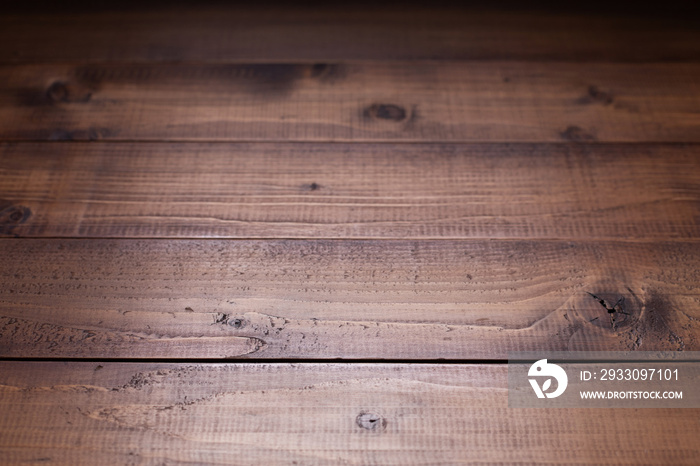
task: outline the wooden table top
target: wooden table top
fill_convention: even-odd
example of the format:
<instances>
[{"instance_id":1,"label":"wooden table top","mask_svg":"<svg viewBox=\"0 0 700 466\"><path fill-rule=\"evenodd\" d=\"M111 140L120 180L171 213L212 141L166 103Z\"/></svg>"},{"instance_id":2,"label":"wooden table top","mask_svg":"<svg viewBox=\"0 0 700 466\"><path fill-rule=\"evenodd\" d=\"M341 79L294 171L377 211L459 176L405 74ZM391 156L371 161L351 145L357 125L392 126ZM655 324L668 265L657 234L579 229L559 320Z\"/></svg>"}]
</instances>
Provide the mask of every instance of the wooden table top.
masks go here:
<instances>
[{"instance_id":1,"label":"wooden table top","mask_svg":"<svg viewBox=\"0 0 700 466\"><path fill-rule=\"evenodd\" d=\"M369 5L133 4L125 6L27 9L17 4L0 18L0 464L452 464L473 463L700 464L700 409L516 409L508 407L508 354L517 351L700 351L700 20L682 8L632 13L617 9L462 6ZM625 311L615 323L599 299L611 304L624 297Z\"/></svg>"}]
</instances>

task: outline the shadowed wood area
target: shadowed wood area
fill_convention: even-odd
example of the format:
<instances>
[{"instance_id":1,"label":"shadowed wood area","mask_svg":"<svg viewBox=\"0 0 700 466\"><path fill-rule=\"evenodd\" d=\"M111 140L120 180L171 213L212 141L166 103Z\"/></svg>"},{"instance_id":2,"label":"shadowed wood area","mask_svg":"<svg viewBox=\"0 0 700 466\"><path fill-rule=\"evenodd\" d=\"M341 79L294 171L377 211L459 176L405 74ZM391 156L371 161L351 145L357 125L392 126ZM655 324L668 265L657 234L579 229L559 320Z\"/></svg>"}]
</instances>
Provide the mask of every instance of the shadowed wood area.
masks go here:
<instances>
[{"instance_id":1,"label":"shadowed wood area","mask_svg":"<svg viewBox=\"0 0 700 466\"><path fill-rule=\"evenodd\" d=\"M394 238L464 238L691 239L698 238L700 214L700 153L698 145L451 145L303 144L110 144L56 143L48 144L0 144L0 235L30 237L67 237Z\"/></svg>"},{"instance_id":2,"label":"shadowed wood area","mask_svg":"<svg viewBox=\"0 0 700 466\"><path fill-rule=\"evenodd\" d=\"M615 458L615 464L698 464L698 451L692 446L700 433L697 409L509 409L507 402L507 371L504 365L423 365L355 364L273 365L61 363L32 363L4 362L0 364L0 409L7 415L0 417L0 450L5 460L13 463L32 462L81 463L120 464L140 463L275 464L423 464L476 462L503 463L549 463L554 457L558 463L600 463Z\"/></svg>"},{"instance_id":3,"label":"shadowed wood area","mask_svg":"<svg viewBox=\"0 0 700 466\"><path fill-rule=\"evenodd\" d=\"M600 350L699 350L700 295L695 285L700 281L700 255L697 243L588 243L537 241L264 241L4 240L0 242L0 256L5 258L0 277L5 285L0 291L0 355L8 357L235 358L504 359L509 351ZM612 303L624 297L624 313L611 316L589 292Z\"/></svg>"},{"instance_id":4,"label":"shadowed wood area","mask_svg":"<svg viewBox=\"0 0 700 466\"><path fill-rule=\"evenodd\" d=\"M229 7L200 5L196 7L167 4L167 8L123 8L123 1L109 9L82 8L57 14L43 9L7 13L0 18L0 62L113 61L227 61L244 60L267 61L313 60L411 60L478 59L589 61L687 61L700 59L700 32L697 20L681 13L664 17L660 7L640 16L639 7L621 9L614 15L605 14L611 2L601 6L589 1L590 7L581 12L562 2L535 12L529 4L512 4L510 9L498 9L498 2L490 2L473 8L424 8L403 1L395 7L380 6L375 2L349 8L322 4L302 9L295 5L255 6L250 3Z\"/></svg>"},{"instance_id":5,"label":"shadowed wood area","mask_svg":"<svg viewBox=\"0 0 700 466\"><path fill-rule=\"evenodd\" d=\"M34 65L0 66L0 140L194 140L489 142L700 142L700 97L697 81L700 64L641 64L484 62L474 63L457 62L411 63L332 64L166 64Z\"/></svg>"}]
</instances>

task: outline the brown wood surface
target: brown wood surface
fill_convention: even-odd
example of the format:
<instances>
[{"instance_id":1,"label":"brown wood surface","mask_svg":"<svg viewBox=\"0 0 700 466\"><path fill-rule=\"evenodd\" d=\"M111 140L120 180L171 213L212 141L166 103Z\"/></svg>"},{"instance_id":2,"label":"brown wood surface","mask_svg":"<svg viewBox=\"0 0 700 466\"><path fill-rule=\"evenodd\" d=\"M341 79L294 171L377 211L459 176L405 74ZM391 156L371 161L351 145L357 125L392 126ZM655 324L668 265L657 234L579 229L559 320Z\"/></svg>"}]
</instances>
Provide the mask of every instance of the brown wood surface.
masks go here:
<instances>
[{"instance_id":1,"label":"brown wood surface","mask_svg":"<svg viewBox=\"0 0 700 466\"><path fill-rule=\"evenodd\" d=\"M582 464L697 464L700 458L696 440L700 434L699 409L508 409L507 394L507 371L504 365L465 365L327 364L273 365L62 363L2 362L0 368L0 453L6 463L115 464L450 464L475 463Z\"/></svg>"},{"instance_id":2,"label":"brown wood surface","mask_svg":"<svg viewBox=\"0 0 700 466\"><path fill-rule=\"evenodd\" d=\"M0 271L0 355L5 357L232 358L505 359L509 351L597 350L700 350L700 292L700 250L697 243L564 242L560 241L319 241L267 240L263 241L175 240L4 240L0 241L3 267ZM623 297L626 315L618 314L614 327L606 310L587 293L592 293L612 303Z\"/></svg>"},{"instance_id":3,"label":"brown wood surface","mask_svg":"<svg viewBox=\"0 0 700 466\"><path fill-rule=\"evenodd\" d=\"M698 238L700 217L700 145L525 145L307 144L269 143L237 144L165 143L143 144L34 143L0 145L0 235L28 237L119 237L330 238L526 238L687 240Z\"/></svg>"},{"instance_id":4,"label":"brown wood surface","mask_svg":"<svg viewBox=\"0 0 700 466\"><path fill-rule=\"evenodd\" d=\"M640 17L640 3L611 15L604 10L611 4L593 5L584 12L571 11L572 4L560 2L552 8L532 8L531 2L516 4L510 11L497 8L499 2L485 2L465 8L430 8L411 6L403 2L392 7L379 7L376 2L360 5L348 2L334 7L327 4L301 8L296 5L256 5L250 2L234 7L197 5L186 7L168 2L165 7L124 9L122 1L105 10L78 8L60 13L37 8L22 12L6 12L0 18L0 63L78 61L84 62L125 61L225 61L244 60L267 61L314 60L406 60L483 59L641 62L646 61L696 61L700 59L700 28L692 16L677 14L660 19L663 14L659 6Z\"/></svg>"},{"instance_id":5,"label":"brown wood surface","mask_svg":"<svg viewBox=\"0 0 700 466\"><path fill-rule=\"evenodd\" d=\"M196 140L476 142L700 142L700 95L697 81L700 63L653 63L647 64L488 62L312 64L45 64L0 66L0 140Z\"/></svg>"},{"instance_id":6,"label":"brown wood surface","mask_svg":"<svg viewBox=\"0 0 700 466\"><path fill-rule=\"evenodd\" d=\"M700 22L689 12L698 5L610 6L614 2L498 4L452 8L354 4L309 6L119 2L78 5L30 1L3 7L0 22L0 464L503 464L700 464L698 409L515 409L507 407L507 356L516 351L639 350L700 351Z\"/></svg>"}]
</instances>

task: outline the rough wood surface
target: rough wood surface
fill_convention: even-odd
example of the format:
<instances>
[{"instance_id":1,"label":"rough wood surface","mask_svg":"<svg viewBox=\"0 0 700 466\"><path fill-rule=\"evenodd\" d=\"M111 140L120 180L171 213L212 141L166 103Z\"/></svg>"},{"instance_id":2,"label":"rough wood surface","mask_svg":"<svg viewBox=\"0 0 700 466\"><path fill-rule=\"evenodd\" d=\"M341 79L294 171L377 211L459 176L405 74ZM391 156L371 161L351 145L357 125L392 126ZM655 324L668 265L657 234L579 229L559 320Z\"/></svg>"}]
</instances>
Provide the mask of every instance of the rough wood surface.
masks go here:
<instances>
[{"instance_id":1,"label":"rough wood surface","mask_svg":"<svg viewBox=\"0 0 700 466\"><path fill-rule=\"evenodd\" d=\"M29 363L3 362L0 366L0 448L4 464L47 463L72 464L451 464L472 463L583 464L698 464L699 409L509 409L507 401L507 368L503 365L482 366L462 365L316 364L312 365L208 364Z\"/></svg>"},{"instance_id":2,"label":"rough wood surface","mask_svg":"<svg viewBox=\"0 0 700 466\"><path fill-rule=\"evenodd\" d=\"M700 30L692 16L676 15L659 20L660 8L644 18L638 15L640 5L615 15L605 14L606 5L596 5L583 14L562 9L563 3L537 11L521 1L517 11L498 10L484 1L482 7L440 9L411 7L403 3L392 8L378 8L376 3L360 5L346 1L339 9L317 4L310 8L286 5L264 6L238 5L234 8L197 6L187 8L171 4L155 9L124 9L121 2L109 11L86 11L82 9L58 13L35 8L27 12L5 12L0 19L0 62L115 61L348 60L401 60L482 59L592 61L663 61L700 59Z\"/></svg>"},{"instance_id":3,"label":"rough wood surface","mask_svg":"<svg viewBox=\"0 0 700 466\"><path fill-rule=\"evenodd\" d=\"M696 243L664 243L525 241L339 241L51 240L0 240L3 267L0 271L0 357L239 358L504 359L510 351L539 350L700 350L700 274L700 249ZM612 303L623 297L625 314L616 314L614 326L605 308L587 293L592 293Z\"/></svg>"},{"instance_id":4,"label":"rough wood surface","mask_svg":"<svg viewBox=\"0 0 700 466\"><path fill-rule=\"evenodd\" d=\"M512 350L700 350L700 22L682 8L627 6L610 15L610 4L511 2L508 12L489 7L449 9L346 4L343 8L217 4L183 7L181 2L93 2L80 6L28 0L4 8L0 20L0 432L0 464L460 464L465 463L700 464L698 409L508 409L505 359Z\"/></svg>"},{"instance_id":5,"label":"rough wood surface","mask_svg":"<svg viewBox=\"0 0 700 466\"><path fill-rule=\"evenodd\" d=\"M700 145L431 145L243 143L236 144L164 143L89 144L85 143L34 143L30 144L0 144L0 235L28 237L145 237L302 238L556 238L579 239L694 239L700 235Z\"/></svg>"},{"instance_id":6,"label":"rough wood surface","mask_svg":"<svg viewBox=\"0 0 700 466\"><path fill-rule=\"evenodd\" d=\"M697 86L700 64L685 63L639 64L490 62L473 62L338 64L107 64L82 65L50 64L0 66L0 140L201 140L492 142L700 142L700 93Z\"/></svg>"}]
</instances>

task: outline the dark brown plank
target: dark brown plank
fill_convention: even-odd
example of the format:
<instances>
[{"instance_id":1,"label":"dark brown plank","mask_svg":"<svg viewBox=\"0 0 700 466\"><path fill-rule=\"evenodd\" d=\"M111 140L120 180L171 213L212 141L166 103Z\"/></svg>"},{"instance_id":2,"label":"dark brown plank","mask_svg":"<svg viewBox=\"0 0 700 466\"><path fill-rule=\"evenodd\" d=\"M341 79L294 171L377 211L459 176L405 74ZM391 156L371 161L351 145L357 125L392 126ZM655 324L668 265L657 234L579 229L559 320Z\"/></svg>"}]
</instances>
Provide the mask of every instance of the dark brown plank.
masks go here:
<instances>
[{"instance_id":1,"label":"dark brown plank","mask_svg":"<svg viewBox=\"0 0 700 466\"><path fill-rule=\"evenodd\" d=\"M306 64L194 64L32 65L0 67L0 138L8 140L199 140L480 142L700 142L700 94L696 90L700 64L602 64L491 62L442 63Z\"/></svg>"},{"instance_id":2,"label":"dark brown plank","mask_svg":"<svg viewBox=\"0 0 700 466\"><path fill-rule=\"evenodd\" d=\"M132 61L331 60L484 59L610 61L660 61L700 59L700 34L697 21L691 16L678 14L660 19L665 5L656 5L654 13L639 17L640 5L611 14L603 5L592 6L585 11L565 11L560 1L557 8L534 9L522 2L510 11L498 10L484 1L480 7L462 8L421 8L404 4L379 8L375 2L370 4L344 3L341 8L324 5L302 8L297 5L254 6L246 5L178 7L169 2L155 8L142 7L125 10L121 2L109 11L78 9L67 10L64 4L52 4L54 11L31 7L24 12L5 12L0 19L0 62L97 61Z\"/></svg>"},{"instance_id":3,"label":"dark brown plank","mask_svg":"<svg viewBox=\"0 0 700 466\"><path fill-rule=\"evenodd\" d=\"M0 357L223 358L289 358L502 359L512 350L700 350L699 250L697 243L650 243L527 241L333 241L33 240L7 239L0 241L0 283ZM614 327L606 310L588 292L614 303L622 296L627 315L618 314Z\"/></svg>"},{"instance_id":4,"label":"dark brown plank","mask_svg":"<svg viewBox=\"0 0 700 466\"><path fill-rule=\"evenodd\" d=\"M507 367L471 365L316 364L312 365L206 364L25 363L1 362L0 371L0 451L5 465L38 462L69 464L195 463L202 464L444 464L472 463L641 464L697 464L700 455L697 439L700 434L699 409L509 409L507 401Z\"/></svg>"},{"instance_id":5,"label":"dark brown plank","mask_svg":"<svg viewBox=\"0 0 700 466\"><path fill-rule=\"evenodd\" d=\"M0 145L0 235L30 237L187 237L266 238L538 238L595 239L694 239L700 237L700 145L465 145L299 144L279 143L231 144L169 143L147 144L24 143Z\"/></svg>"}]
</instances>

